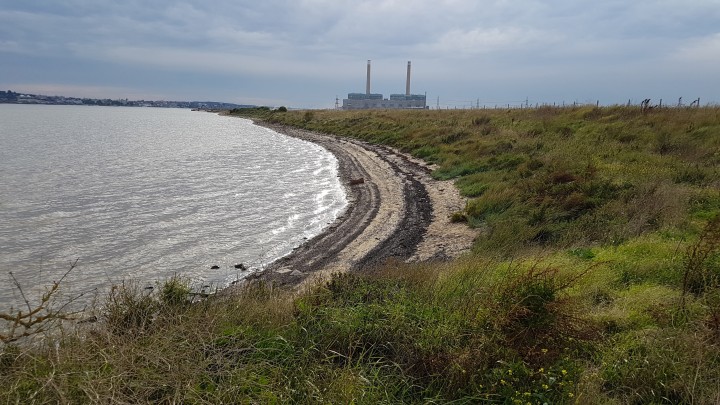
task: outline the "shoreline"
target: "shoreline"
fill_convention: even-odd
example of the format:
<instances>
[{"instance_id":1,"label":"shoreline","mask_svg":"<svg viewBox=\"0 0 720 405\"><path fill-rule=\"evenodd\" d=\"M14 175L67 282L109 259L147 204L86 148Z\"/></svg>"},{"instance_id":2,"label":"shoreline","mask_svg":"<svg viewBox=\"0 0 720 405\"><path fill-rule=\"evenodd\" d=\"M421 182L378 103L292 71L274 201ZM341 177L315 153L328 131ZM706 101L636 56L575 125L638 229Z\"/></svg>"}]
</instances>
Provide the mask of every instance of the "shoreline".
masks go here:
<instances>
[{"instance_id":1,"label":"shoreline","mask_svg":"<svg viewBox=\"0 0 720 405\"><path fill-rule=\"evenodd\" d=\"M348 196L348 205L343 213L323 231L296 248L292 252L245 278L247 280L260 280L286 286L301 285L305 280L327 277L334 273L369 269L391 260L409 262L450 260L469 250L478 232L462 224L450 222L450 215L464 208L466 200L450 181L437 181L430 176L432 167L419 160L387 147L367 143L362 141L322 134L292 127L253 121L255 125L259 125L279 133L318 144L334 155L338 161L338 174Z\"/></svg>"}]
</instances>

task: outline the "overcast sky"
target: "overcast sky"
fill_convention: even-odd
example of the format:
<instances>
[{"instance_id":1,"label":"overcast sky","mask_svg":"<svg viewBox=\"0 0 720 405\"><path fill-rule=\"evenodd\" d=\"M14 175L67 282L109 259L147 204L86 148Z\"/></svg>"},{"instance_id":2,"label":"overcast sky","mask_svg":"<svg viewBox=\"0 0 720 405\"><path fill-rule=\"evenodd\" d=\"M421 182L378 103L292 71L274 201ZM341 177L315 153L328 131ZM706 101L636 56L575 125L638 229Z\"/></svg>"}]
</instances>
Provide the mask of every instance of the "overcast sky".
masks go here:
<instances>
[{"instance_id":1,"label":"overcast sky","mask_svg":"<svg viewBox=\"0 0 720 405\"><path fill-rule=\"evenodd\" d=\"M568 0L546 1L522 0L252 0L171 1L155 0L0 0L0 90L81 97L168 100L206 100L293 107L328 108L351 92L365 92L366 60L372 59L372 91L386 95L405 92L406 61L412 60L412 93L427 93L428 104L454 107L501 104L571 102L611 104L662 98L667 103L700 98L702 104L720 102L720 0Z\"/></svg>"}]
</instances>

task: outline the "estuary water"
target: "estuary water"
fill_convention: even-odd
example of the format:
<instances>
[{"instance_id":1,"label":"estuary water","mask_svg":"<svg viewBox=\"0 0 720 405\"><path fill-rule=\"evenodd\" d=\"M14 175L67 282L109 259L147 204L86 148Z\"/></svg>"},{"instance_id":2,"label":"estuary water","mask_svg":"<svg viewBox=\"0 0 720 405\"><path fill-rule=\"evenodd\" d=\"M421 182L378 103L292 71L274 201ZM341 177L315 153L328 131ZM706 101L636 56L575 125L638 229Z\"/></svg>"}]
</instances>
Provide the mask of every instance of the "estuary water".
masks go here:
<instances>
[{"instance_id":1,"label":"estuary water","mask_svg":"<svg viewBox=\"0 0 720 405\"><path fill-rule=\"evenodd\" d=\"M200 284L223 286L249 274L233 266L241 263L253 270L291 252L293 248L317 234L340 215L348 201L338 177L336 157L317 145L285 136L252 124L249 120L178 109L67 106L0 105L0 309L19 305L21 297L8 272L12 272L29 297L37 297L77 259L77 266L64 282L65 294L91 293L130 278L148 286L176 274Z\"/></svg>"}]
</instances>

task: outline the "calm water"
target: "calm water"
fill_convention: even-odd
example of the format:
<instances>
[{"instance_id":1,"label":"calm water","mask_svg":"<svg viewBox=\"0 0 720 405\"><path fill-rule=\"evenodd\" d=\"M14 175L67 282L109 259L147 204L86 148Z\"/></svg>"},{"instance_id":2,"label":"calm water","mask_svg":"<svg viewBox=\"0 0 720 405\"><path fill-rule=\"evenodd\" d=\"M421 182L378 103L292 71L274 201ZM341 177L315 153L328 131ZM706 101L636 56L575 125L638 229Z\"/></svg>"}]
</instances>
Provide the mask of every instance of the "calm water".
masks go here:
<instances>
[{"instance_id":1,"label":"calm water","mask_svg":"<svg viewBox=\"0 0 720 405\"><path fill-rule=\"evenodd\" d=\"M241 119L175 109L0 105L0 309L19 303L8 272L12 271L29 293L35 296L79 258L78 267L70 274L67 292L90 291L131 277L149 285L174 274L190 277L197 283L225 284L245 275L232 266L240 262L256 269L286 254L305 239L314 236L337 217L346 205L346 196L337 176L337 161L329 152L314 144L283 136ZM210 270L211 265L220 265L220 270Z\"/></svg>"}]
</instances>

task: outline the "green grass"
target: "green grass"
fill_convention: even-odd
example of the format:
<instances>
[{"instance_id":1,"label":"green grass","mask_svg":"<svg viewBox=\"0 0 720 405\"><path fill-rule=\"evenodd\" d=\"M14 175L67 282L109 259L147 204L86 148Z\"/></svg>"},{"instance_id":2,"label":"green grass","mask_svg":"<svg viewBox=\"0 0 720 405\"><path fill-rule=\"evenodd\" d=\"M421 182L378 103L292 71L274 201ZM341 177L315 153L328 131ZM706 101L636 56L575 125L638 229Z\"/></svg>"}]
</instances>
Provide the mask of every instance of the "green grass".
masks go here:
<instances>
[{"instance_id":1,"label":"green grass","mask_svg":"<svg viewBox=\"0 0 720 405\"><path fill-rule=\"evenodd\" d=\"M372 111L368 112L237 110L237 114L387 144L436 164L435 178L452 179L469 203L454 219L483 229L470 255L448 263L403 264L389 263L367 273L338 275L297 293L255 283L230 294L188 304L189 290L182 280L170 279L150 295L129 282L114 288L96 310L99 322L58 328L44 339L7 342L0 353L1 403L488 403L517 404L568 403L595 404L684 403L715 404L720 399L720 109L658 109L645 114L638 109L621 107L559 109L444 111Z\"/></svg>"},{"instance_id":2,"label":"green grass","mask_svg":"<svg viewBox=\"0 0 720 405\"><path fill-rule=\"evenodd\" d=\"M466 213L470 224L488 229L485 237L476 244L475 251L482 254L517 255L534 245L549 248L571 247L574 243L597 244L620 243L647 232L669 227L687 227L687 212L698 199L712 200L710 212L716 212L718 195L720 179L720 108L662 109L645 113L634 107L594 107L560 108L544 107L539 109L447 111L313 111L310 120L305 112L276 113L265 110L248 110L236 112L265 120L389 145L438 165L432 176L438 179L453 179L463 195L472 198Z\"/></svg>"}]
</instances>

